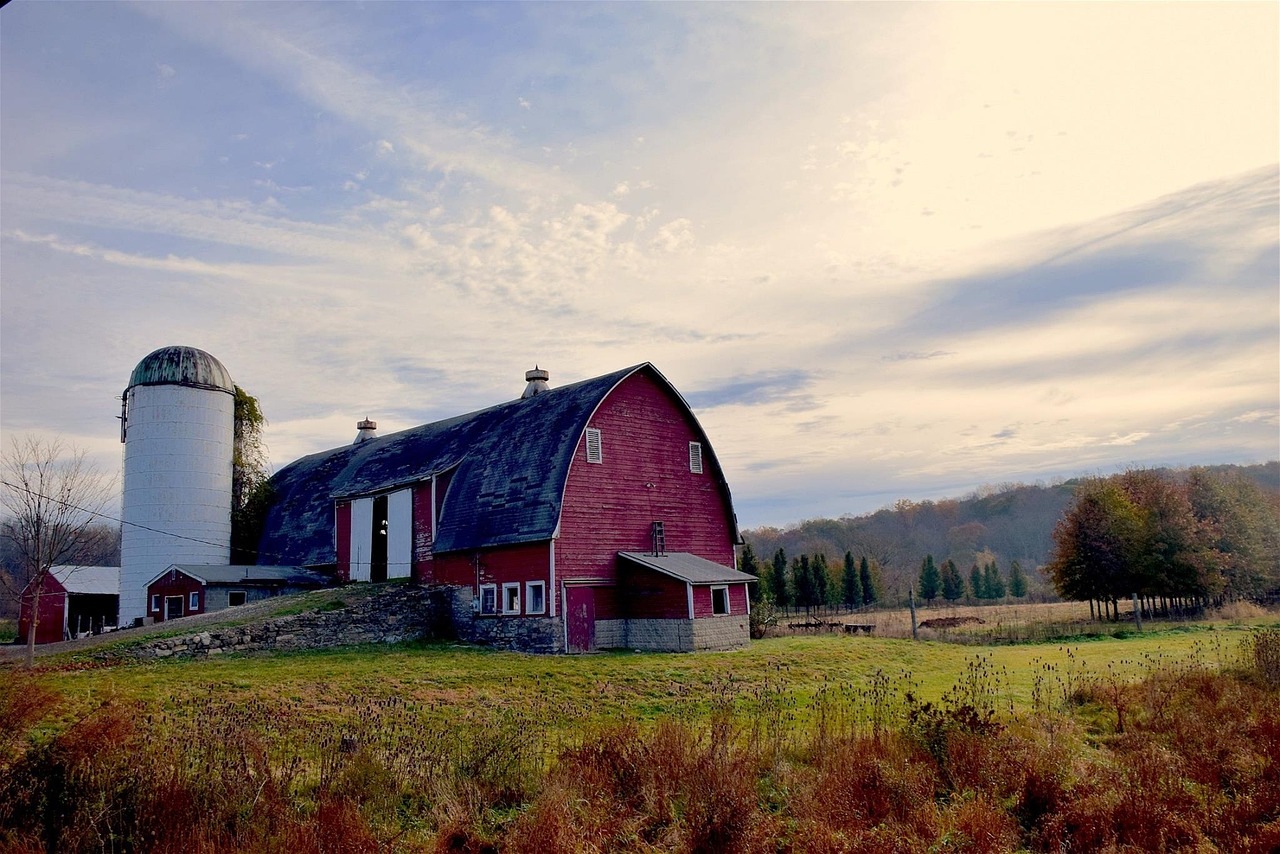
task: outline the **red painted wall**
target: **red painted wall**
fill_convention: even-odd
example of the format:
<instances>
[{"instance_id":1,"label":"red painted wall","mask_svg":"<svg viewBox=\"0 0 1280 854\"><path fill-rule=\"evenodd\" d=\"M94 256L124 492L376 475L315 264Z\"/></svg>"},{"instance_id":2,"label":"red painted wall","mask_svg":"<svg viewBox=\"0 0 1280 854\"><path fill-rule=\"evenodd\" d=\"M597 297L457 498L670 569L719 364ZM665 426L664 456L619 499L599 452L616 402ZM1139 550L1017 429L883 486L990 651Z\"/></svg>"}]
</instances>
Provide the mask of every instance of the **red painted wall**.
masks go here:
<instances>
[{"instance_id":1,"label":"red painted wall","mask_svg":"<svg viewBox=\"0 0 1280 854\"><path fill-rule=\"evenodd\" d=\"M545 541L479 551L480 584L541 580L549 582L550 568L550 543ZM437 555L434 561L433 574L436 583L458 584L474 588L476 581L476 568L472 561L472 553L450 553ZM548 586L548 596L552 595Z\"/></svg>"},{"instance_id":2,"label":"red painted wall","mask_svg":"<svg viewBox=\"0 0 1280 854\"><path fill-rule=\"evenodd\" d=\"M633 619L689 619L687 585L679 580L655 571L648 571L632 566L625 566L621 571L623 588L627 593L623 616Z\"/></svg>"},{"instance_id":3,"label":"red painted wall","mask_svg":"<svg viewBox=\"0 0 1280 854\"><path fill-rule=\"evenodd\" d=\"M433 543L431 485L429 481L413 487L413 524L412 565L411 576L414 580L424 583L433 583Z\"/></svg>"},{"instance_id":4,"label":"red painted wall","mask_svg":"<svg viewBox=\"0 0 1280 854\"><path fill-rule=\"evenodd\" d=\"M205 596L202 583L179 571L171 571L147 587L147 615L153 617L156 622L163 622L165 618L165 598L168 596L183 595L183 616L198 613L203 613L205 608ZM160 594L159 611L150 611L152 595ZM189 609L191 592L198 593L198 608L194 610Z\"/></svg>"},{"instance_id":5,"label":"red painted wall","mask_svg":"<svg viewBox=\"0 0 1280 854\"><path fill-rule=\"evenodd\" d=\"M645 551L651 548L651 522L664 521L668 552L688 552L730 567L734 566L733 524L728 499L719 484L720 476L706 443L682 405L645 372L637 372L626 379L606 397L588 425L602 430L602 464L586 463L585 438L580 439L568 478L556 551L556 580L580 578L617 578L616 551ZM703 441L703 474L689 472L689 441Z\"/></svg>"},{"instance_id":6,"label":"red painted wall","mask_svg":"<svg viewBox=\"0 0 1280 854\"><path fill-rule=\"evenodd\" d=\"M716 616L713 612L713 605L710 585L695 585L693 589L694 595L694 610L695 618L699 618ZM747 615L747 593L745 584L728 584L730 615Z\"/></svg>"},{"instance_id":7,"label":"red painted wall","mask_svg":"<svg viewBox=\"0 0 1280 854\"><path fill-rule=\"evenodd\" d=\"M64 617L66 602L66 591L59 581L50 574L46 574L43 580L38 604L39 614L36 627L36 643L41 644L63 641ZM18 631L18 638L23 644L27 641L34 597L33 593L24 590L22 598Z\"/></svg>"}]
</instances>

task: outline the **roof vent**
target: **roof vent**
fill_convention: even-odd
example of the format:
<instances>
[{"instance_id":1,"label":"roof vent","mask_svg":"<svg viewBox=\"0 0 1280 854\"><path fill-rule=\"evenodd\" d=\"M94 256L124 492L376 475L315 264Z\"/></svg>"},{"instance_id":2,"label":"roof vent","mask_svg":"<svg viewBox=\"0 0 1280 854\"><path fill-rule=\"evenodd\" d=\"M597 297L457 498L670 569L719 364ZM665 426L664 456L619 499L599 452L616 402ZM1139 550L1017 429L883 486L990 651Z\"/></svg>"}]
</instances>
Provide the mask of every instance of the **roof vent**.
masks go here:
<instances>
[{"instance_id":1,"label":"roof vent","mask_svg":"<svg viewBox=\"0 0 1280 854\"><path fill-rule=\"evenodd\" d=\"M548 379L549 381L549 371L540 369L536 365L534 370L526 371L525 378L528 383L520 399L527 399L549 390Z\"/></svg>"},{"instance_id":2,"label":"roof vent","mask_svg":"<svg viewBox=\"0 0 1280 854\"><path fill-rule=\"evenodd\" d=\"M367 418L357 423L358 431L353 444L358 444L371 439L377 438L377 423Z\"/></svg>"}]
</instances>

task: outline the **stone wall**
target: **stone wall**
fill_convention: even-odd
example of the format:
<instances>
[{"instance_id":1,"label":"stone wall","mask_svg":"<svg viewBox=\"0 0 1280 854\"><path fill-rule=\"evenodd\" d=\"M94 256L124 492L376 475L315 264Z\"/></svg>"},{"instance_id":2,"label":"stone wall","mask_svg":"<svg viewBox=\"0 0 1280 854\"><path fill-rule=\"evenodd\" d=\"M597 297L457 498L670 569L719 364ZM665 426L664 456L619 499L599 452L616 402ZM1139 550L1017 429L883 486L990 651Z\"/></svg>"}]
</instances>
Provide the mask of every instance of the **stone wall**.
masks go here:
<instances>
[{"instance_id":1,"label":"stone wall","mask_svg":"<svg viewBox=\"0 0 1280 854\"><path fill-rule=\"evenodd\" d=\"M448 591L449 609L458 639L499 649L535 653L558 653L564 651L563 625L560 618L527 616L477 615L472 607L473 593L469 588L462 587L436 588Z\"/></svg>"},{"instance_id":2,"label":"stone wall","mask_svg":"<svg viewBox=\"0 0 1280 854\"><path fill-rule=\"evenodd\" d=\"M746 614L703 618L693 621L693 635L692 650L724 650L745 647L749 642L749 621Z\"/></svg>"},{"instance_id":3,"label":"stone wall","mask_svg":"<svg viewBox=\"0 0 1280 854\"><path fill-rule=\"evenodd\" d=\"M322 648L358 644L396 643L405 640L449 638L453 636L448 597L438 590L407 584L393 584L375 594L338 608L268 618L241 626L216 628L148 642L135 647L106 651L104 655L145 659L160 659L172 657L204 657L236 652Z\"/></svg>"}]
</instances>

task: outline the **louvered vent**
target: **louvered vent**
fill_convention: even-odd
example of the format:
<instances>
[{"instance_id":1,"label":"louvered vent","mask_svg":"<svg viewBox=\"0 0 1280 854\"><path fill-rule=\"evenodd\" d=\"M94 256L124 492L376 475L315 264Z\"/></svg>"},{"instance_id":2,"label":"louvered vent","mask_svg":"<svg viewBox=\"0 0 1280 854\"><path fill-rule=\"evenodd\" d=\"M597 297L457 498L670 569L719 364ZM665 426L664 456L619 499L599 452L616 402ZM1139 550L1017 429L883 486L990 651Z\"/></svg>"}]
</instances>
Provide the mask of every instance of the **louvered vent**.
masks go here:
<instances>
[{"instance_id":1,"label":"louvered vent","mask_svg":"<svg viewBox=\"0 0 1280 854\"><path fill-rule=\"evenodd\" d=\"M700 474L703 472L702 449L700 442L689 442L689 464L691 473Z\"/></svg>"},{"instance_id":2,"label":"louvered vent","mask_svg":"<svg viewBox=\"0 0 1280 854\"><path fill-rule=\"evenodd\" d=\"M601 431L597 428L590 428L589 426L586 430L586 448L587 462L592 463L602 463L602 450Z\"/></svg>"}]
</instances>

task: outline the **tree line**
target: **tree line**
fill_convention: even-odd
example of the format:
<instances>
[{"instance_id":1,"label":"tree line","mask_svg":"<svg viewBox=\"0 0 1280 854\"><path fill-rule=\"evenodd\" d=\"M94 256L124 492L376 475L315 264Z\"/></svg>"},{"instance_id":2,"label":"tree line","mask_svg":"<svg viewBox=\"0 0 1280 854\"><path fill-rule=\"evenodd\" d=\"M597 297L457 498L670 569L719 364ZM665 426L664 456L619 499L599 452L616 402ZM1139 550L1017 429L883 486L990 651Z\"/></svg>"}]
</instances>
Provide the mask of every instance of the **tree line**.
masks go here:
<instances>
[{"instance_id":1,"label":"tree line","mask_svg":"<svg viewBox=\"0 0 1280 854\"><path fill-rule=\"evenodd\" d=\"M1137 468L1114 476L1089 478L1080 483L1064 516L1053 532L1054 550L1046 569L1061 597L1090 603L1099 615L1115 617L1119 600L1133 598L1142 610L1167 612L1172 609L1201 607L1231 599L1255 598L1280 594L1280 498L1259 488L1256 482L1232 470L1193 468L1181 473Z\"/></svg>"},{"instance_id":2,"label":"tree line","mask_svg":"<svg viewBox=\"0 0 1280 854\"><path fill-rule=\"evenodd\" d=\"M824 553L803 554L788 560L785 550L779 547L768 561L761 561L748 542L743 548L739 558L739 569L760 579L759 583L751 586L752 602L766 601L781 608L804 608L806 612L815 607L842 607L854 609L873 604L882 598L882 585L879 567L864 554L859 558L847 550L841 564L831 565Z\"/></svg>"},{"instance_id":3,"label":"tree line","mask_svg":"<svg viewBox=\"0 0 1280 854\"><path fill-rule=\"evenodd\" d=\"M976 562L970 567L967 584L953 560L947 558L939 567L930 553L922 562L917 587L920 597L931 604L939 595L948 602L954 603L967 597L973 600L1000 600L1006 597L1021 598L1026 596L1028 591L1027 576L1016 559L1011 563L1007 581L995 561L986 561L980 569Z\"/></svg>"}]
</instances>

